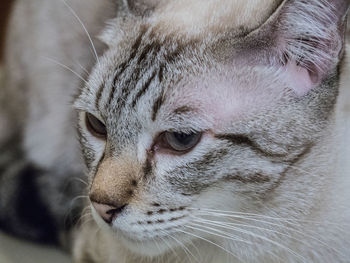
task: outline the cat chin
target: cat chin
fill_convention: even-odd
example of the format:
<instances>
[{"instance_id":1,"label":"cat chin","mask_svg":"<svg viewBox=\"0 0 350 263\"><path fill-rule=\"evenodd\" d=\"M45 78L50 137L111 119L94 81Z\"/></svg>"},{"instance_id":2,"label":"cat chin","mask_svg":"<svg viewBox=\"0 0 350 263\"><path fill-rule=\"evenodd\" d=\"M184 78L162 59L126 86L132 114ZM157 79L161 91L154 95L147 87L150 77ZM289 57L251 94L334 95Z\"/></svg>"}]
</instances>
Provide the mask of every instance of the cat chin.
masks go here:
<instances>
[{"instance_id":1,"label":"cat chin","mask_svg":"<svg viewBox=\"0 0 350 263\"><path fill-rule=\"evenodd\" d=\"M141 241L139 240L133 239L122 234L120 234L119 236L118 234L118 239L125 248L129 250L132 254L135 254L139 256L150 257L156 257L165 254L170 250L169 246L173 247L171 240L166 240L166 242L165 243L165 238L154 238L146 239Z\"/></svg>"},{"instance_id":2,"label":"cat chin","mask_svg":"<svg viewBox=\"0 0 350 263\"><path fill-rule=\"evenodd\" d=\"M133 254L143 257L147 257L151 258L166 254L168 252L175 247L179 246L179 242L186 243L191 239L183 240L183 238L177 237L177 241L179 238L181 241L174 242L175 239L164 236L157 236L143 237L143 239L139 239L136 235L130 235L130 233L123 231L112 226L112 227L105 223L97 213L95 209L91 205L91 209L93 218L101 230L113 240L120 244Z\"/></svg>"}]
</instances>

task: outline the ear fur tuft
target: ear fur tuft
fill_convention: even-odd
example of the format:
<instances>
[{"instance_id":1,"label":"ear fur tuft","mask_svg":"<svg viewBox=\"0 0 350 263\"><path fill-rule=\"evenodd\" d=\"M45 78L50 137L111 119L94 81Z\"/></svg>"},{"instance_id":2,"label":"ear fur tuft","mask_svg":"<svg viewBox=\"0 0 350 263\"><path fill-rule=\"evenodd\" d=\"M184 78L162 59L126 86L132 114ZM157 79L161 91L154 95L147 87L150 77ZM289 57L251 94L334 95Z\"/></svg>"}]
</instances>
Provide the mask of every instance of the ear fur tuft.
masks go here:
<instances>
[{"instance_id":1,"label":"ear fur tuft","mask_svg":"<svg viewBox=\"0 0 350 263\"><path fill-rule=\"evenodd\" d=\"M340 60L343 54L345 43L346 14L349 8L349 0L284 0L273 16L262 26L260 39L265 39L270 38L273 44L267 47L267 53L269 64L280 67L286 74L286 78L293 90L300 95L306 94L310 90L320 84L330 73L334 71Z\"/></svg>"},{"instance_id":2,"label":"ear fur tuft","mask_svg":"<svg viewBox=\"0 0 350 263\"><path fill-rule=\"evenodd\" d=\"M281 34L280 42L283 51L283 55L297 62L297 64L310 70L327 71L330 63L337 59L342 46L340 34L339 25L344 23L344 17L338 17L339 13L336 9L336 7L330 0L309 0L305 1L296 0L288 2L281 18L281 23L279 27Z\"/></svg>"}]
</instances>

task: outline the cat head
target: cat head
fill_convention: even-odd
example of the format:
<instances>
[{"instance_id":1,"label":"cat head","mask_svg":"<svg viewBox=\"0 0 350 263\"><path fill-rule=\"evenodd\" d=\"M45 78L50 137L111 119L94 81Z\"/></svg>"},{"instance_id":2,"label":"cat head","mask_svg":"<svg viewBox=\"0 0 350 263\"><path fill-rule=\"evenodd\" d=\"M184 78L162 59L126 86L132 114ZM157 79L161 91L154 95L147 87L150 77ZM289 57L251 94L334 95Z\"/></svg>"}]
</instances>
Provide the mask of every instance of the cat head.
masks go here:
<instances>
[{"instance_id":1,"label":"cat head","mask_svg":"<svg viewBox=\"0 0 350 263\"><path fill-rule=\"evenodd\" d=\"M219 220L217 211L296 217L311 211L320 183L307 172L301 172L301 167L329 134L328 127L333 118L338 89L339 67L344 54L345 15L349 4L344 0L290 0L286 1L270 1L269 8L257 2L252 7L239 1L222 17L221 7L203 4L202 11L195 19L198 24L187 18L181 2L168 4L161 1L126 3L121 9L124 14L109 23L102 38L110 47L99 60L75 104L80 116L79 127L81 144L89 172L89 194L95 219L103 226L118 231L120 239L131 251L151 256L166 251L168 246L155 247L155 241L165 239L175 247L179 245L170 235L184 242L209 238L221 246L226 241L211 233L208 218ZM250 8L263 11L251 21L245 17ZM207 10L212 10L218 19L208 19ZM189 5L198 6L198 1L189 1ZM142 242L144 250L137 245ZM243 9L237 9L240 3Z\"/></svg>"}]
</instances>

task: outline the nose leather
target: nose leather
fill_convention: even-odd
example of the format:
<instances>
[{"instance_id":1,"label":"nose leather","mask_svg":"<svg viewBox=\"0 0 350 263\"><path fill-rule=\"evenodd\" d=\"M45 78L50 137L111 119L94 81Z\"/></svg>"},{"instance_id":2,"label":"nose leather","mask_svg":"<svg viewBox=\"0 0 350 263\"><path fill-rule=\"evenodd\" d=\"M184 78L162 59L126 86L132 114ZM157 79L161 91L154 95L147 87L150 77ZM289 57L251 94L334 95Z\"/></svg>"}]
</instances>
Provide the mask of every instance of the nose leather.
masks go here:
<instances>
[{"instance_id":1,"label":"nose leather","mask_svg":"<svg viewBox=\"0 0 350 263\"><path fill-rule=\"evenodd\" d=\"M141 166L135 165L135 161L120 157L119 159L109 158L102 161L93 180L89 193L89 197L94 208L104 221L109 224L116 218L131 201L134 197L135 190L137 189L139 180Z\"/></svg>"},{"instance_id":2,"label":"nose leather","mask_svg":"<svg viewBox=\"0 0 350 263\"><path fill-rule=\"evenodd\" d=\"M92 201L92 204L96 211L105 222L109 224L112 223L113 219L120 213L121 213L125 206L116 207L104 204L102 204Z\"/></svg>"}]
</instances>

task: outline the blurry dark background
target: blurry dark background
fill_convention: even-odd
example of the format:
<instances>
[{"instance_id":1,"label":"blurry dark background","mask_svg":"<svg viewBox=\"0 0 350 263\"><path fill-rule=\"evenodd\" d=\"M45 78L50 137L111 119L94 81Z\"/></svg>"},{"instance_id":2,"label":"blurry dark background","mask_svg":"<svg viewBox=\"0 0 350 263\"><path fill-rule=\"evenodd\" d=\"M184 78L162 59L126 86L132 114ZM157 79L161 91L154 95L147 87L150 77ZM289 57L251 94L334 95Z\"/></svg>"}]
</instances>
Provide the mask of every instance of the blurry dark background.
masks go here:
<instances>
[{"instance_id":1,"label":"blurry dark background","mask_svg":"<svg viewBox=\"0 0 350 263\"><path fill-rule=\"evenodd\" d=\"M0 0L1 1L0 6L0 61L2 60L3 56L4 41L6 26L10 10L11 5L14 0Z\"/></svg>"}]
</instances>

